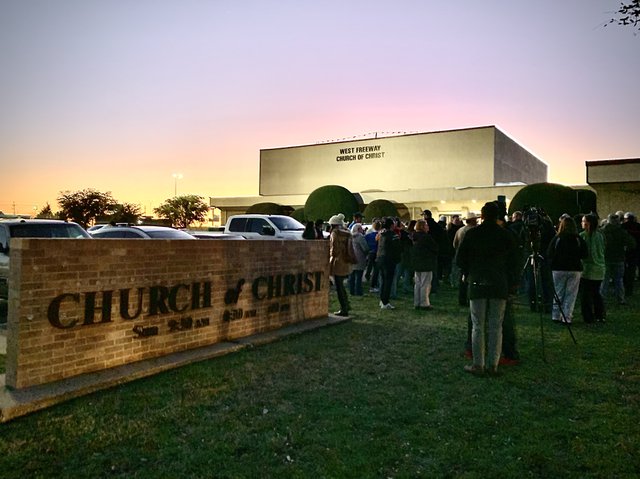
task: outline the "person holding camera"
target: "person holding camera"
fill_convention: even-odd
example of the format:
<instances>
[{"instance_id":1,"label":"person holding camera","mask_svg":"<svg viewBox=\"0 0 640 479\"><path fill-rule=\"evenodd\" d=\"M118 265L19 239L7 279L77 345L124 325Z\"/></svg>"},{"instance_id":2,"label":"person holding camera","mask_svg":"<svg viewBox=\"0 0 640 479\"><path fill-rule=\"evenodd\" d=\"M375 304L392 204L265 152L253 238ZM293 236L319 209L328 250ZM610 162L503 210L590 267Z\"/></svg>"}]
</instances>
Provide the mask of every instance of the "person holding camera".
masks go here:
<instances>
[{"instance_id":1,"label":"person holding camera","mask_svg":"<svg viewBox=\"0 0 640 479\"><path fill-rule=\"evenodd\" d=\"M464 367L465 371L478 375L484 374L485 370L492 375L497 375L502 346L502 323L509 293L517 288L519 274L518 253L514 235L498 224L499 208L495 201L484 204L481 211L482 224L468 231L460 245L457 257L457 263L464 275L468 278L470 306L472 325L472 347L473 363ZM487 326L487 333L485 338L485 322Z\"/></svg>"}]
</instances>

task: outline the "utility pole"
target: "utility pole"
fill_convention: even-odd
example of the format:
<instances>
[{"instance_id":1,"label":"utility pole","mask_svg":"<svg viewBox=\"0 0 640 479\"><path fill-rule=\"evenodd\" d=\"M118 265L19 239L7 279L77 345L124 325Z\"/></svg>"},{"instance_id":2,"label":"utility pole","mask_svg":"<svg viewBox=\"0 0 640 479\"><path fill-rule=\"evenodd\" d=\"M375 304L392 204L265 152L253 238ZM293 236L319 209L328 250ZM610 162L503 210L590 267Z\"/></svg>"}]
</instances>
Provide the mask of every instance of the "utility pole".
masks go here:
<instances>
[{"instance_id":1,"label":"utility pole","mask_svg":"<svg viewBox=\"0 0 640 479\"><path fill-rule=\"evenodd\" d=\"M179 173L175 173L172 175L174 179L174 197L178 196L177 195L177 184L178 180L183 178L183 175Z\"/></svg>"}]
</instances>

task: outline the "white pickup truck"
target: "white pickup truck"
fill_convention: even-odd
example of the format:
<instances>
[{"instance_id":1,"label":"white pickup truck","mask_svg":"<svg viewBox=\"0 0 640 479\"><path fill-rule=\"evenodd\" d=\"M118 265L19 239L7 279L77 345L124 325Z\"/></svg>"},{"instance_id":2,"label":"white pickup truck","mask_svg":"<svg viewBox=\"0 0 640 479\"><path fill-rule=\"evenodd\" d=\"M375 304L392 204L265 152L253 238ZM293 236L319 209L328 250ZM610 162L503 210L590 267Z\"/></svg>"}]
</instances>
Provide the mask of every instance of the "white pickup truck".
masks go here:
<instances>
[{"instance_id":1,"label":"white pickup truck","mask_svg":"<svg viewBox=\"0 0 640 479\"><path fill-rule=\"evenodd\" d=\"M224 230L224 234L236 235L240 235L248 239L255 239L266 240L271 239L294 240L301 240L305 228L303 224L288 216L280 215L250 214L243 214L230 216L227 221Z\"/></svg>"}]
</instances>

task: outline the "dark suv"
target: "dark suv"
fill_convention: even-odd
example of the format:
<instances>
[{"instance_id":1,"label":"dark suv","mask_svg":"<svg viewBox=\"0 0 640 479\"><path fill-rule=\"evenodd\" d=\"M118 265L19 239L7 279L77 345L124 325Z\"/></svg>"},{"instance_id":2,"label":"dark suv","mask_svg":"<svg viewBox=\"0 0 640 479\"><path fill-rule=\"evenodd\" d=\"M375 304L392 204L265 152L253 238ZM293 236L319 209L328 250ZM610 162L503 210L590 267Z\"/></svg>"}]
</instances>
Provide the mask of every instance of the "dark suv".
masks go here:
<instances>
[{"instance_id":1,"label":"dark suv","mask_svg":"<svg viewBox=\"0 0 640 479\"><path fill-rule=\"evenodd\" d=\"M5 323L7 318L8 281L9 271L9 261L10 239L16 238L92 238L81 226L76 223L56 220L39 220L11 219L9 220L0 220L0 323Z\"/></svg>"}]
</instances>

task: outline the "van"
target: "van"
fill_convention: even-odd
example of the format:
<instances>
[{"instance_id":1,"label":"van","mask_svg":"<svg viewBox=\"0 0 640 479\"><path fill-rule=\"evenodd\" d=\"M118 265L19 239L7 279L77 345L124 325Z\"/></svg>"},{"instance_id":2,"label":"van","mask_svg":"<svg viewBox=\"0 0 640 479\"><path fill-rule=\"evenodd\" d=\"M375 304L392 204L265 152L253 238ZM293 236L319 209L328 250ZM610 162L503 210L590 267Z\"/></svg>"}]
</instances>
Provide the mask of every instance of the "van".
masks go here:
<instances>
[{"instance_id":1,"label":"van","mask_svg":"<svg viewBox=\"0 0 640 479\"><path fill-rule=\"evenodd\" d=\"M224 234L236 235L240 235L247 239L255 239L266 240L270 239L293 240L303 240L302 235L305 229L304 225L293 218L283 215L245 214L229 216L224 229Z\"/></svg>"}]
</instances>

